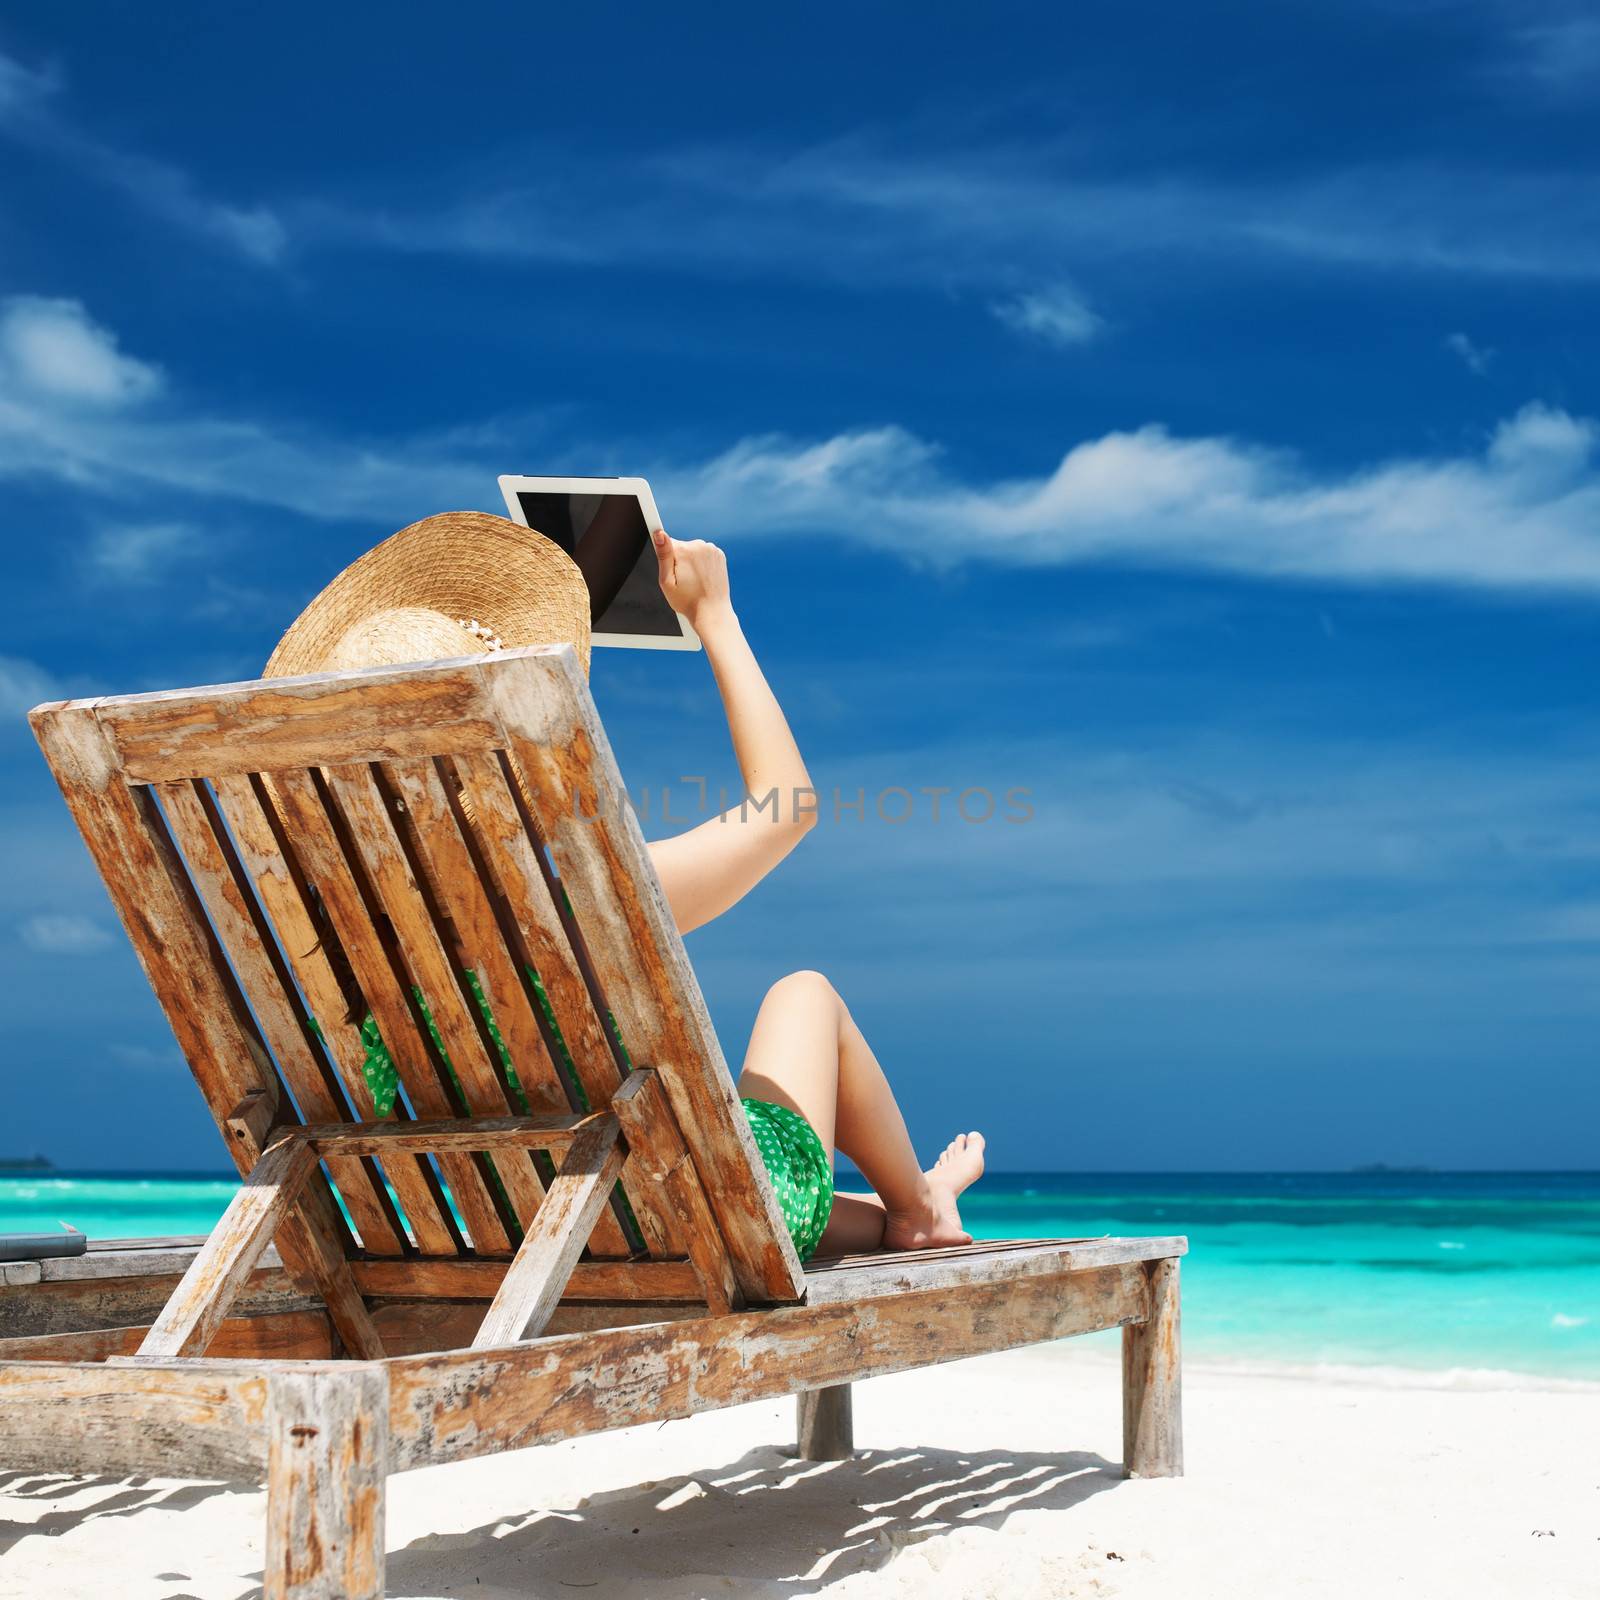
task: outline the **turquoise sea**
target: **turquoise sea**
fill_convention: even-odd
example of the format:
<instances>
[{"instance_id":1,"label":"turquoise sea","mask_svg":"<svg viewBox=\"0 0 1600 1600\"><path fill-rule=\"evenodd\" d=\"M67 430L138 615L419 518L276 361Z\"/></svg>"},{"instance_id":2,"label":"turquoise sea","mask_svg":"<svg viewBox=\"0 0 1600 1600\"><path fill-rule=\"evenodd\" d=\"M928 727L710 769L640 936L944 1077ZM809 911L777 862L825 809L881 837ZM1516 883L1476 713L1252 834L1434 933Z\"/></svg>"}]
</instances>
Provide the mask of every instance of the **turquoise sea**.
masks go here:
<instances>
[{"instance_id":1,"label":"turquoise sea","mask_svg":"<svg viewBox=\"0 0 1600 1600\"><path fill-rule=\"evenodd\" d=\"M1184 1268L1184 1339L1191 1356L1252 1363L1421 1369L1466 1384L1493 1373L1600 1382L1600 1173L1092 1174L989 1174L964 1202L964 1215L977 1237L1187 1233L1192 1252ZM202 1233L217 1219L236 1186L227 1176L50 1172L0 1176L0 1231L48 1229L65 1220L99 1238Z\"/></svg>"}]
</instances>

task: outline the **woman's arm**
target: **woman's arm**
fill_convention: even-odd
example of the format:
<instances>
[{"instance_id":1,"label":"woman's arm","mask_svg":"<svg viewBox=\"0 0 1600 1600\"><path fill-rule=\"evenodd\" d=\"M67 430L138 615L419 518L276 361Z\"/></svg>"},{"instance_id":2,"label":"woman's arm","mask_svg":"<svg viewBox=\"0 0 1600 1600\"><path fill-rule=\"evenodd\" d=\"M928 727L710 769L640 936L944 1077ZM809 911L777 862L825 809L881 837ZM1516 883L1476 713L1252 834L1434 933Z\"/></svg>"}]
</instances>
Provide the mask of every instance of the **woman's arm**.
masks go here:
<instances>
[{"instance_id":1,"label":"woman's arm","mask_svg":"<svg viewBox=\"0 0 1600 1600\"><path fill-rule=\"evenodd\" d=\"M659 530L653 534L663 594L700 635L720 692L745 789L744 801L683 834L652 843L649 847L680 932L687 932L715 918L738 901L792 850L817 817L809 775L782 711L745 638L732 605L723 551L704 541L676 542Z\"/></svg>"}]
</instances>

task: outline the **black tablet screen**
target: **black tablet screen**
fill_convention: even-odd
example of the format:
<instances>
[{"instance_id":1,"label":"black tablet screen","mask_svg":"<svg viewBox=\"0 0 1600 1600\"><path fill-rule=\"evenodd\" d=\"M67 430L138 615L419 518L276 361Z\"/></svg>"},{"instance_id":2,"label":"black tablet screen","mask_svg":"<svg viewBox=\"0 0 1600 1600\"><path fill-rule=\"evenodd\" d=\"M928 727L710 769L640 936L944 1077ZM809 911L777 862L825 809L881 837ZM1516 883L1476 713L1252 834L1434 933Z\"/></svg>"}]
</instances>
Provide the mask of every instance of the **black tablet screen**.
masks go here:
<instances>
[{"instance_id":1,"label":"black tablet screen","mask_svg":"<svg viewBox=\"0 0 1600 1600\"><path fill-rule=\"evenodd\" d=\"M640 501L633 494L612 492L576 493L518 491L517 496L526 525L563 546L583 572L591 596L591 624L594 632L667 639L681 638L679 620L662 595L657 578L657 565Z\"/></svg>"}]
</instances>

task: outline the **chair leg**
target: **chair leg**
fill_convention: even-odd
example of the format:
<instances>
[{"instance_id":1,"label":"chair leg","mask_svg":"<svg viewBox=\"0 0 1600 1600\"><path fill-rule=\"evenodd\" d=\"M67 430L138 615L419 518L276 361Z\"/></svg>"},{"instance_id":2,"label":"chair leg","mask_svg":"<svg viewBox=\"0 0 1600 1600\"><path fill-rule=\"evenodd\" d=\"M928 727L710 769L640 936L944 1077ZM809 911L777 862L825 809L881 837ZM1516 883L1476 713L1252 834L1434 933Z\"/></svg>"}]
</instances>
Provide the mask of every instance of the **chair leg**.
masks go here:
<instances>
[{"instance_id":1,"label":"chair leg","mask_svg":"<svg viewBox=\"0 0 1600 1600\"><path fill-rule=\"evenodd\" d=\"M1123 1427L1124 1475L1130 1477L1183 1476L1181 1383L1179 1258L1173 1257L1146 1264L1151 1294L1150 1318L1144 1323L1126 1325L1123 1330Z\"/></svg>"},{"instance_id":2,"label":"chair leg","mask_svg":"<svg viewBox=\"0 0 1600 1600\"><path fill-rule=\"evenodd\" d=\"M351 1364L347 1370L274 1371L269 1384L268 1492L264 1600L383 1600L385 1567L385 1501L388 1446L388 1379L382 1367Z\"/></svg>"},{"instance_id":3,"label":"chair leg","mask_svg":"<svg viewBox=\"0 0 1600 1600\"><path fill-rule=\"evenodd\" d=\"M854 1454L851 1387L848 1383L800 1393L797 1397L797 1457L811 1461L832 1461L848 1459Z\"/></svg>"}]
</instances>

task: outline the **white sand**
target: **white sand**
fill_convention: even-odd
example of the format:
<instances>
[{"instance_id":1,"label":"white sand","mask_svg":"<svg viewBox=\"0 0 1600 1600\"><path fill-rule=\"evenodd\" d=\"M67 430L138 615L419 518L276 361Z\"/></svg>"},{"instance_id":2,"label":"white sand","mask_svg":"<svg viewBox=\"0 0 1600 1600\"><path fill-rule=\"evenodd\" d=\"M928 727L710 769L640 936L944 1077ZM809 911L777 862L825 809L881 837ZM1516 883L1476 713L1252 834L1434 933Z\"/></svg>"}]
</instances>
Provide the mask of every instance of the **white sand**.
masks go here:
<instances>
[{"instance_id":1,"label":"white sand","mask_svg":"<svg viewBox=\"0 0 1600 1600\"><path fill-rule=\"evenodd\" d=\"M1600 1596L1600 1388L1416 1387L1379 1380L1238 1373L1190 1362L1186 1375L1187 1478L1130 1483L1121 1480L1116 1346L1103 1337L870 1382L856 1390L856 1462L809 1466L787 1458L793 1403L768 1404L390 1479L389 1593L400 1596L676 1597L782 1595L1020 1597L1037 1595L1250 1600L1297 1596L1542 1600ZM0 1595L30 1599L236 1597L259 1593L263 1496L166 1480L72 1479L0 1473L0 1515L6 1519Z\"/></svg>"}]
</instances>

